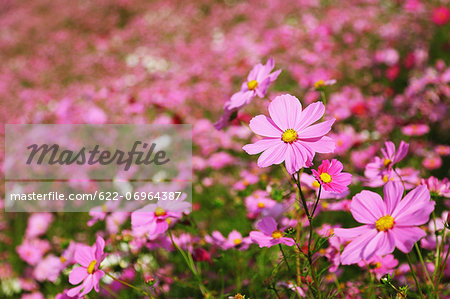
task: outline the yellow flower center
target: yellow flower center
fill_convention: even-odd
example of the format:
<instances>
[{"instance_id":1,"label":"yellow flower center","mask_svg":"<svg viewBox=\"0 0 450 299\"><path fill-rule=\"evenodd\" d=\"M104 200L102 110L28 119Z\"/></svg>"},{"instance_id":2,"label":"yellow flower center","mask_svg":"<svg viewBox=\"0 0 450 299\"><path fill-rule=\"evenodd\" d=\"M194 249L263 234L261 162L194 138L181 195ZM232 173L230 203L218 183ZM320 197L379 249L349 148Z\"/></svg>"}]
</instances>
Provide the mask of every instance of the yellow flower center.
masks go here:
<instances>
[{"instance_id":1,"label":"yellow flower center","mask_svg":"<svg viewBox=\"0 0 450 299\"><path fill-rule=\"evenodd\" d=\"M382 179L383 181L383 182L387 183L389 180L393 181L393 177L389 178L389 175L385 174L387 175L384 175Z\"/></svg>"},{"instance_id":2,"label":"yellow flower center","mask_svg":"<svg viewBox=\"0 0 450 299\"><path fill-rule=\"evenodd\" d=\"M326 209L328 207L328 203L327 202L323 202L322 204L321 202L322 207Z\"/></svg>"},{"instance_id":3,"label":"yellow flower center","mask_svg":"<svg viewBox=\"0 0 450 299\"><path fill-rule=\"evenodd\" d=\"M233 242L236 246L237 245L241 244L242 240L240 239L234 239Z\"/></svg>"},{"instance_id":4,"label":"yellow flower center","mask_svg":"<svg viewBox=\"0 0 450 299\"><path fill-rule=\"evenodd\" d=\"M167 213L166 212L163 208L160 207L157 207L155 210L155 216L163 216Z\"/></svg>"},{"instance_id":5,"label":"yellow flower center","mask_svg":"<svg viewBox=\"0 0 450 299\"><path fill-rule=\"evenodd\" d=\"M291 143L297 140L298 136L297 132L296 131L292 129L289 129L285 131L284 132L282 135L282 140L287 143Z\"/></svg>"},{"instance_id":6,"label":"yellow flower center","mask_svg":"<svg viewBox=\"0 0 450 299\"><path fill-rule=\"evenodd\" d=\"M282 237L283 237L283 233L281 231L277 230L278 231L274 231L272 234L272 236L274 239L278 239Z\"/></svg>"},{"instance_id":7,"label":"yellow flower center","mask_svg":"<svg viewBox=\"0 0 450 299\"><path fill-rule=\"evenodd\" d=\"M385 167L387 167L393 162L389 159L384 159L383 163Z\"/></svg>"},{"instance_id":8,"label":"yellow flower center","mask_svg":"<svg viewBox=\"0 0 450 299\"><path fill-rule=\"evenodd\" d=\"M264 208L265 206L266 205L262 202L260 202L257 204L258 208Z\"/></svg>"},{"instance_id":9,"label":"yellow flower center","mask_svg":"<svg viewBox=\"0 0 450 299\"><path fill-rule=\"evenodd\" d=\"M394 226L394 218L391 216L389 214L378 219L375 224L377 230L380 231L386 231L390 229Z\"/></svg>"},{"instance_id":10,"label":"yellow flower center","mask_svg":"<svg viewBox=\"0 0 450 299\"><path fill-rule=\"evenodd\" d=\"M315 82L314 85L315 88L318 89L323 86L325 85L325 84L324 80L319 80Z\"/></svg>"},{"instance_id":11,"label":"yellow flower center","mask_svg":"<svg viewBox=\"0 0 450 299\"><path fill-rule=\"evenodd\" d=\"M325 183L330 183L332 180L331 176L327 173L325 172L321 174L320 175L320 179Z\"/></svg>"},{"instance_id":12,"label":"yellow flower center","mask_svg":"<svg viewBox=\"0 0 450 299\"><path fill-rule=\"evenodd\" d=\"M62 256L61 255L60 260L63 264L64 263L68 260L64 257Z\"/></svg>"},{"instance_id":13,"label":"yellow flower center","mask_svg":"<svg viewBox=\"0 0 450 299\"><path fill-rule=\"evenodd\" d=\"M92 260L87 268L87 272L90 274L92 274L94 272L96 264L98 263L96 262L98 261L94 260L93 261Z\"/></svg>"},{"instance_id":14,"label":"yellow flower center","mask_svg":"<svg viewBox=\"0 0 450 299\"><path fill-rule=\"evenodd\" d=\"M258 82L256 80L252 80L248 82L247 83L248 89L251 90L257 89L255 88L258 86Z\"/></svg>"},{"instance_id":15,"label":"yellow flower center","mask_svg":"<svg viewBox=\"0 0 450 299\"><path fill-rule=\"evenodd\" d=\"M312 186L315 188L319 188L320 187L320 183L316 180L312 183Z\"/></svg>"},{"instance_id":16,"label":"yellow flower center","mask_svg":"<svg viewBox=\"0 0 450 299\"><path fill-rule=\"evenodd\" d=\"M376 269L381 268L381 263L380 262L376 262L375 264L375 268L378 268Z\"/></svg>"}]
</instances>

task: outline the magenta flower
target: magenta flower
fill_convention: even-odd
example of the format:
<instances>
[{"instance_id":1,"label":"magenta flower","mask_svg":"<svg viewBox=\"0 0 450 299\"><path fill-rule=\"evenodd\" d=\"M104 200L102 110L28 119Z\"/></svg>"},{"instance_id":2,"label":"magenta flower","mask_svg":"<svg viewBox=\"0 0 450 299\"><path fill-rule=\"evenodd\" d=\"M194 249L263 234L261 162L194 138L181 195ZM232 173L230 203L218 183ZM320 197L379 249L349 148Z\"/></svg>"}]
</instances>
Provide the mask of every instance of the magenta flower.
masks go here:
<instances>
[{"instance_id":1,"label":"magenta flower","mask_svg":"<svg viewBox=\"0 0 450 299\"><path fill-rule=\"evenodd\" d=\"M341 256L341 260L342 264L350 264L357 263L362 259L369 260L375 255L382 256L393 252L395 246L404 253L408 253L416 242L427 234L417 226L424 224L428 221L430 213L433 211L435 203L430 200L430 194L427 188L423 185L419 186L411 191L402 199L404 189L401 183L395 182L389 182L384 187L384 200L376 193L369 191L364 191L354 196L351 205L351 212L355 220L366 225L349 229L336 228L334 232L337 237L351 241L345 248Z\"/></svg>"},{"instance_id":2,"label":"magenta flower","mask_svg":"<svg viewBox=\"0 0 450 299\"><path fill-rule=\"evenodd\" d=\"M282 95L275 98L269 105L269 113L272 118L262 115L258 115L251 120L249 125L253 132L264 137L255 143L246 145L242 148L249 154L257 154L263 152L259 158L257 163L259 167L265 167L275 164L279 164L285 161L287 171L291 174L296 173L300 168L311 166L315 153L330 153L334 151L335 143L330 137L324 136L330 131L335 119L328 120L314 125L311 125L322 117L325 111L325 107L320 101L307 106L303 111L299 100L295 97L290 95Z\"/></svg>"},{"instance_id":3,"label":"magenta flower","mask_svg":"<svg viewBox=\"0 0 450 299\"><path fill-rule=\"evenodd\" d=\"M276 221L271 217L262 217L262 219L256 223L256 227L260 231L251 231L249 235L252 241L256 243L261 247L271 247L278 244L284 244L288 246L293 246L295 243L293 239L284 236L283 229L278 229Z\"/></svg>"},{"instance_id":4,"label":"magenta flower","mask_svg":"<svg viewBox=\"0 0 450 299\"><path fill-rule=\"evenodd\" d=\"M238 109L248 104L253 97L257 96L261 98L264 97L271 82L275 81L282 70L278 70L272 73L271 72L274 67L274 62L273 58L269 58L266 65L258 64L251 70L247 78L247 81L242 84L241 90L233 95L230 100L230 103L227 107L228 111L236 108Z\"/></svg>"},{"instance_id":5,"label":"magenta flower","mask_svg":"<svg viewBox=\"0 0 450 299\"><path fill-rule=\"evenodd\" d=\"M330 162L329 160L323 160L317 171L312 168L312 171L317 181L312 184L318 183L322 186L325 191L332 191L337 193L341 193L348 190L348 186L351 182L352 175L350 173L346 173L342 172L343 164L336 159L334 159Z\"/></svg>"},{"instance_id":6,"label":"magenta flower","mask_svg":"<svg viewBox=\"0 0 450 299\"><path fill-rule=\"evenodd\" d=\"M97 237L96 244L89 246L82 244L77 245L74 256L76 262L82 266L73 268L73 269L69 276L69 282L72 284L81 284L71 289L66 294L71 297L79 296L83 296L89 293L94 288L96 292L99 292L99 285L100 279L106 274L98 268L106 255L104 252L105 242L103 238Z\"/></svg>"}]
</instances>

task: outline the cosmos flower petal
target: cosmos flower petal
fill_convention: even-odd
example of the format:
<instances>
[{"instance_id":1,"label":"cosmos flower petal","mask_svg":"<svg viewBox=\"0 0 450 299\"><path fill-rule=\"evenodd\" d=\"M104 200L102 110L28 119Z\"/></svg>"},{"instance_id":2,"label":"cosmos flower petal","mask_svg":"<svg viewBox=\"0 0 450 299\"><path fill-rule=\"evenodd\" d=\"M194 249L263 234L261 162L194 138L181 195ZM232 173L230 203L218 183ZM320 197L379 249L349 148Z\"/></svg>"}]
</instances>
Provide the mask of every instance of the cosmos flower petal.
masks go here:
<instances>
[{"instance_id":1,"label":"cosmos flower petal","mask_svg":"<svg viewBox=\"0 0 450 299\"><path fill-rule=\"evenodd\" d=\"M304 157L304 153L297 148L297 146L292 144L293 145L288 145L288 147L286 153L286 158L285 162L286 170L287 170L289 174L293 174L297 172L304 165L305 161L303 157Z\"/></svg>"},{"instance_id":2,"label":"cosmos flower petal","mask_svg":"<svg viewBox=\"0 0 450 299\"><path fill-rule=\"evenodd\" d=\"M380 196L376 193L369 191L364 190L353 197L351 204L351 212L355 220L361 223L373 224L380 218L385 215L385 209L383 201Z\"/></svg>"},{"instance_id":3,"label":"cosmos flower petal","mask_svg":"<svg viewBox=\"0 0 450 299\"><path fill-rule=\"evenodd\" d=\"M396 225L403 226L409 226L422 225L428 222L431 213L434 209L434 202L421 202L416 204L407 211L402 213L395 218Z\"/></svg>"},{"instance_id":4,"label":"cosmos flower petal","mask_svg":"<svg viewBox=\"0 0 450 299\"><path fill-rule=\"evenodd\" d=\"M296 97L286 94L284 95L278 96L270 103L268 108L270 116L276 125L283 131L289 129L293 129L298 122L302 113L302 107L300 101Z\"/></svg>"},{"instance_id":5,"label":"cosmos flower petal","mask_svg":"<svg viewBox=\"0 0 450 299\"><path fill-rule=\"evenodd\" d=\"M278 70L269 75L270 80L271 82L275 81L281 72L281 70Z\"/></svg>"},{"instance_id":6,"label":"cosmos flower petal","mask_svg":"<svg viewBox=\"0 0 450 299\"><path fill-rule=\"evenodd\" d=\"M423 237L427 234L421 229L417 227L404 227L394 226L390 232L393 234L395 240L395 244L398 249L403 252L406 253L410 252L414 244Z\"/></svg>"},{"instance_id":7,"label":"cosmos flower petal","mask_svg":"<svg viewBox=\"0 0 450 299\"><path fill-rule=\"evenodd\" d=\"M401 182L397 182L391 181L387 183L386 183L384 187L384 199L386 206L386 213L390 215L392 215L394 211L401 199L403 195L403 190L404 192L403 186Z\"/></svg>"},{"instance_id":8,"label":"cosmos flower petal","mask_svg":"<svg viewBox=\"0 0 450 299\"><path fill-rule=\"evenodd\" d=\"M266 150L271 147L284 143L278 138L265 138L260 140L259 140L252 144L248 144L243 147L243 150L250 154L250 155L257 154Z\"/></svg>"},{"instance_id":9,"label":"cosmos flower petal","mask_svg":"<svg viewBox=\"0 0 450 299\"><path fill-rule=\"evenodd\" d=\"M96 292L99 292L99 284L100 280L105 274L102 270L98 270L92 275L94 276L93 278L94 288Z\"/></svg>"},{"instance_id":10,"label":"cosmos flower petal","mask_svg":"<svg viewBox=\"0 0 450 299\"><path fill-rule=\"evenodd\" d=\"M277 144L267 149L262 153L258 159L257 164L260 167L266 167L275 164L279 164L285 160L287 150L288 150L289 145L282 142L279 143L281 144Z\"/></svg>"},{"instance_id":11,"label":"cosmos flower petal","mask_svg":"<svg viewBox=\"0 0 450 299\"><path fill-rule=\"evenodd\" d=\"M323 115L325 111L325 107L322 102L316 102L309 105L302 111L301 116L297 125L294 130L300 131L314 123L320 119Z\"/></svg>"},{"instance_id":12,"label":"cosmos flower petal","mask_svg":"<svg viewBox=\"0 0 450 299\"><path fill-rule=\"evenodd\" d=\"M83 267L74 267L69 275L69 282L74 285L78 284L86 278L89 274L87 271L87 268Z\"/></svg>"},{"instance_id":13,"label":"cosmos flower petal","mask_svg":"<svg viewBox=\"0 0 450 299\"><path fill-rule=\"evenodd\" d=\"M415 206L416 206L418 202L430 202L430 193L425 185L421 185L410 191L410 192L402 199L393 212L392 215L395 219L402 214L406 214L410 212L415 210Z\"/></svg>"},{"instance_id":14,"label":"cosmos flower petal","mask_svg":"<svg viewBox=\"0 0 450 299\"><path fill-rule=\"evenodd\" d=\"M362 226L351 228L336 228L332 231L334 231L334 235L341 238L345 240L349 239L353 239L370 231L374 229L372 226L368 225L364 225Z\"/></svg>"},{"instance_id":15,"label":"cosmos flower petal","mask_svg":"<svg viewBox=\"0 0 450 299\"><path fill-rule=\"evenodd\" d=\"M273 233L273 232L277 230L277 224L275 220L271 217L266 216L256 223L256 228L262 232L269 235Z\"/></svg>"},{"instance_id":16,"label":"cosmos flower petal","mask_svg":"<svg viewBox=\"0 0 450 299\"><path fill-rule=\"evenodd\" d=\"M94 285L94 277L91 273L84 281L82 284L83 288L82 292L79 295L80 297L85 295L87 294L93 289Z\"/></svg>"},{"instance_id":17,"label":"cosmos flower petal","mask_svg":"<svg viewBox=\"0 0 450 299\"><path fill-rule=\"evenodd\" d=\"M92 251L92 247L82 244L78 244L76 245L77 247L74 256L75 261L84 267L88 267L91 262L91 261L95 260L95 257Z\"/></svg>"},{"instance_id":18,"label":"cosmos flower petal","mask_svg":"<svg viewBox=\"0 0 450 299\"><path fill-rule=\"evenodd\" d=\"M308 146L310 148L315 152L322 153L330 153L334 152L335 148L335 141L331 138L327 136L322 136L324 137L313 139L304 139L297 141L303 144Z\"/></svg>"},{"instance_id":19,"label":"cosmos flower petal","mask_svg":"<svg viewBox=\"0 0 450 299\"><path fill-rule=\"evenodd\" d=\"M403 141L401 141L398 149L393 158L393 163L396 163L402 160L407 154L409 146L409 144Z\"/></svg>"},{"instance_id":20,"label":"cosmos flower petal","mask_svg":"<svg viewBox=\"0 0 450 299\"><path fill-rule=\"evenodd\" d=\"M84 284L81 284L73 288L68 290L67 292L67 296L76 298L81 291L84 286L82 285Z\"/></svg>"},{"instance_id":21,"label":"cosmos flower petal","mask_svg":"<svg viewBox=\"0 0 450 299\"><path fill-rule=\"evenodd\" d=\"M359 236L348 244L345 248L341 255L341 264L346 265L351 264L359 262L362 258L362 251L365 246L376 236L377 232L374 228L364 234Z\"/></svg>"},{"instance_id":22,"label":"cosmos flower petal","mask_svg":"<svg viewBox=\"0 0 450 299\"><path fill-rule=\"evenodd\" d=\"M228 108L228 110L236 109L237 108L238 109L242 107L248 103L254 95L254 92L250 90L246 91L240 91L232 95L230 99L230 103L227 108Z\"/></svg>"},{"instance_id":23,"label":"cosmos flower petal","mask_svg":"<svg viewBox=\"0 0 450 299\"><path fill-rule=\"evenodd\" d=\"M371 238L362 251L362 255L361 255L363 259L368 260L375 254L377 250L380 246L385 240L386 234L383 232L379 232L372 238Z\"/></svg>"},{"instance_id":24,"label":"cosmos flower petal","mask_svg":"<svg viewBox=\"0 0 450 299\"><path fill-rule=\"evenodd\" d=\"M256 134L267 137L280 138L282 138L281 137L283 133L270 118L264 115L259 115L251 119L249 125L250 129Z\"/></svg>"},{"instance_id":25,"label":"cosmos flower petal","mask_svg":"<svg viewBox=\"0 0 450 299\"><path fill-rule=\"evenodd\" d=\"M339 161L336 159L332 159L331 163L328 162L328 166L329 165L326 171L328 173L331 175L334 175L340 173L343 169L343 164ZM327 161L329 160L324 160Z\"/></svg>"},{"instance_id":26,"label":"cosmos flower petal","mask_svg":"<svg viewBox=\"0 0 450 299\"><path fill-rule=\"evenodd\" d=\"M331 129L331 127L335 121L335 119L332 119L307 127L300 131L299 136L300 139L305 139L318 138L323 136L328 133Z\"/></svg>"}]
</instances>

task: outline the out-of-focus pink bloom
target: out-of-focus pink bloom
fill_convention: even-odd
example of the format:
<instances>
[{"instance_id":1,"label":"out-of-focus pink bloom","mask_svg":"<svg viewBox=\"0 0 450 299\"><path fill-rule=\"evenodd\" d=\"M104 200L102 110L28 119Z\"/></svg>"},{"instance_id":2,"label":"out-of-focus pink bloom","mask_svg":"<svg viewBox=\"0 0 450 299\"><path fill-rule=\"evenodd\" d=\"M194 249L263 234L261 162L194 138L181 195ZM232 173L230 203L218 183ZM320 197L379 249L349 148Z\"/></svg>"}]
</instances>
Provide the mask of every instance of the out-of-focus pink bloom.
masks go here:
<instances>
[{"instance_id":1,"label":"out-of-focus pink bloom","mask_svg":"<svg viewBox=\"0 0 450 299\"><path fill-rule=\"evenodd\" d=\"M138 230L152 235L156 235L166 232L169 226L169 221L180 219L184 213L188 213L191 206L191 203L183 201L168 201L160 200L154 204L150 204L138 210L134 211L131 215L131 223L134 230Z\"/></svg>"},{"instance_id":2,"label":"out-of-focus pink bloom","mask_svg":"<svg viewBox=\"0 0 450 299\"><path fill-rule=\"evenodd\" d=\"M434 152L439 155L444 156L450 155L450 146L446 145L438 145L434 148Z\"/></svg>"},{"instance_id":3,"label":"out-of-focus pink bloom","mask_svg":"<svg viewBox=\"0 0 450 299\"><path fill-rule=\"evenodd\" d=\"M388 182L384 188L384 200L376 193L369 191L364 191L354 196L351 205L351 212L355 220L366 225L348 229L336 228L334 231L335 235L345 240L351 241L345 248L341 256L341 260L342 264L353 264L358 262L363 259L370 260L374 255L378 255L382 256L393 252L396 246L400 251L408 253L414 244L427 234L417 226L424 224L428 221L430 213L434 210L435 201L430 201L430 194L426 186L421 185L411 191L402 200L403 190L402 184L397 182Z\"/></svg>"},{"instance_id":4,"label":"out-of-focus pink bloom","mask_svg":"<svg viewBox=\"0 0 450 299\"><path fill-rule=\"evenodd\" d=\"M45 233L52 222L53 220L53 215L50 213L33 213L28 220L28 223L26 231L26 237L29 238L34 238L39 236Z\"/></svg>"},{"instance_id":5,"label":"out-of-focus pink bloom","mask_svg":"<svg viewBox=\"0 0 450 299\"><path fill-rule=\"evenodd\" d=\"M442 160L440 156L435 155L431 155L431 156L424 157L426 158L422 161L422 165L427 169L431 170L440 168L442 165Z\"/></svg>"},{"instance_id":6,"label":"out-of-focus pink bloom","mask_svg":"<svg viewBox=\"0 0 450 299\"><path fill-rule=\"evenodd\" d=\"M225 152L217 152L219 153L215 153L208 159L208 163L213 169L217 170L226 166L234 163L235 159L229 154Z\"/></svg>"},{"instance_id":7,"label":"out-of-focus pink bloom","mask_svg":"<svg viewBox=\"0 0 450 299\"><path fill-rule=\"evenodd\" d=\"M63 268L63 264L60 258L57 257L53 255L49 255L44 258L44 259L40 261L34 269L33 271L33 275L38 281L42 281L47 280L53 282L55 282L60 272Z\"/></svg>"},{"instance_id":8,"label":"out-of-focus pink bloom","mask_svg":"<svg viewBox=\"0 0 450 299\"><path fill-rule=\"evenodd\" d=\"M446 24L447 24L450 19L450 9L445 6L441 6L433 9L432 16L432 21L437 25L442 26Z\"/></svg>"},{"instance_id":9,"label":"out-of-focus pink bloom","mask_svg":"<svg viewBox=\"0 0 450 299\"><path fill-rule=\"evenodd\" d=\"M394 172L393 166L404 158L408 152L409 144L401 140L399 147L397 151L393 142L387 141L385 144L385 148L381 149L382 154L383 154L382 158L376 156L373 161L367 164L364 172L365 176L369 181L367 185L374 187L380 186L390 181L395 180L396 175Z\"/></svg>"},{"instance_id":10,"label":"out-of-focus pink bloom","mask_svg":"<svg viewBox=\"0 0 450 299\"><path fill-rule=\"evenodd\" d=\"M441 181L439 181L436 177L432 176L427 179L423 179L421 180L421 184L426 185L432 195L436 195L441 196L448 198L450 198L450 184L449 179L445 178Z\"/></svg>"},{"instance_id":11,"label":"out-of-focus pink bloom","mask_svg":"<svg viewBox=\"0 0 450 299\"><path fill-rule=\"evenodd\" d=\"M241 171L240 175L242 179L237 182L233 185L233 189L239 190L243 190L249 185L251 185L257 183L259 180L259 176L252 172L253 171L243 170Z\"/></svg>"},{"instance_id":12,"label":"out-of-focus pink bloom","mask_svg":"<svg viewBox=\"0 0 450 299\"><path fill-rule=\"evenodd\" d=\"M252 242L249 237L243 237L238 231L234 230L228 235L226 239L220 232L216 231L212 232L212 237L208 236L205 237L205 241L211 244L219 247L224 250L227 250L232 248L236 248L240 250L246 250Z\"/></svg>"},{"instance_id":13,"label":"out-of-focus pink bloom","mask_svg":"<svg viewBox=\"0 0 450 299\"><path fill-rule=\"evenodd\" d=\"M275 64L273 58L269 58L266 65L258 64L251 70L247 78L247 81L242 84L241 90L233 95L230 100L230 105L226 108L231 109L239 109L244 106L248 104L253 97L257 96L261 98L264 97L271 82L275 81L278 76L281 72L281 70L276 71L271 73L273 69Z\"/></svg>"},{"instance_id":14,"label":"out-of-focus pink bloom","mask_svg":"<svg viewBox=\"0 0 450 299\"><path fill-rule=\"evenodd\" d=\"M34 293L24 294L20 297L22 298L20 299L45 299L45 297L41 294L43 293L37 292L32 292Z\"/></svg>"},{"instance_id":15,"label":"out-of-focus pink bloom","mask_svg":"<svg viewBox=\"0 0 450 299\"><path fill-rule=\"evenodd\" d=\"M25 239L22 244L17 247L17 252L22 259L31 265L35 265L41 260L43 256L50 248L50 244L47 240L33 239Z\"/></svg>"},{"instance_id":16,"label":"out-of-focus pink bloom","mask_svg":"<svg viewBox=\"0 0 450 299\"><path fill-rule=\"evenodd\" d=\"M348 190L348 186L351 182L352 174L343 172L343 164L336 159L332 159L332 161L327 160L323 160L317 171L312 169L313 174L324 190L329 191L333 191L339 193L341 193Z\"/></svg>"},{"instance_id":17,"label":"out-of-focus pink bloom","mask_svg":"<svg viewBox=\"0 0 450 299\"><path fill-rule=\"evenodd\" d=\"M401 128L402 133L407 136L421 136L429 132L429 126L425 124L411 124Z\"/></svg>"},{"instance_id":18,"label":"out-of-focus pink bloom","mask_svg":"<svg viewBox=\"0 0 450 299\"><path fill-rule=\"evenodd\" d=\"M99 268L101 263L106 255L104 252L105 242L103 238L97 236L96 243L91 246L80 244L77 245L75 253L75 261L82 266L73 268L69 276L69 282L74 285L81 284L71 289L67 293L68 296L83 296L89 293L94 288L95 292L99 292L99 285L100 279L106 274L101 270Z\"/></svg>"},{"instance_id":19,"label":"out-of-focus pink bloom","mask_svg":"<svg viewBox=\"0 0 450 299\"><path fill-rule=\"evenodd\" d=\"M292 246L295 244L294 240L290 238L284 237L284 233L283 229L278 229L276 221L271 217L266 216L256 223L256 228L260 231L251 231L250 236L251 240L256 243L261 247L271 247L278 244L284 244L288 246Z\"/></svg>"},{"instance_id":20,"label":"out-of-focus pink bloom","mask_svg":"<svg viewBox=\"0 0 450 299\"><path fill-rule=\"evenodd\" d=\"M77 296L79 295L71 296L70 296L66 294L70 291L67 289L63 291L63 292L56 295L55 299L82 299L86 297L84 296Z\"/></svg>"},{"instance_id":21,"label":"out-of-focus pink bloom","mask_svg":"<svg viewBox=\"0 0 450 299\"><path fill-rule=\"evenodd\" d=\"M386 76L390 81L394 81L399 75L401 70L399 65L392 65L394 66L390 66L386 71Z\"/></svg>"},{"instance_id":22,"label":"out-of-focus pink bloom","mask_svg":"<svg viewBox=\"0 0 450 299\"><path fill-rule=\"evenodd\" d=\"M357 263L361 267L366 267L368 268L370 272L375 274L377 279L379 279L384 275L388 273L392 275L394 271L395 267L397 267L398 263L398 259L397 261L392 254L388 254L383 257L381 257L377 255L374 256L368 260L363 260Z\"/></svg>"},{"instance_id":23,"label":"out-of-focus pink bloom","mask_svg":"<svg viewBox=\"0 0 450 299\"><path fill-rule=\"evenodd\" d=\"M335 145L334 141L329 137L325 136L331 129L331 127L335 120L333 119L312 125L322 117L325 111L325 107L321 102L317 102L310 105L303 110L299 100L295 97L290 95L283 95L275 98L269 105L269 113L271 118L264 115L259 115L253 118L250 122L250 127L253 132L264 137L253 144L246 145L242 148L249 154L257 154L263 152L260 156L257 163L259 167L267 167L273 164L281 164L284 160L288 173L293 174L303 167L308 167L312 165L312 161L316 152L321 153L329 153L334 151Z\"/></svg>"},{"instance_id":24,"label":"out-of-focus pink bloom","mask_svg":"<svg viewBox=\"0 0 450 299\"><path fill-rule=\"evenodd\" d=\"M270 209L275 206L277 202L269 197L268 193L266 191L258 190L245 198L245 205L249 214L253 217L249 218L254 218L258 216L264 209Z\"/></svg>"},{"instance_id":25,"label":"out-of-focus pink bloom","mask_svg":"<svg viewBox=\"0 0 450 299\"><path fill-rule=\"evenodd\" d=\"M336 84L337 81L334 79L323 81L325 80L320 79L314 83L314 88L318 90L320 90L324 88L326 86L330 86Z\"/></svg>"}]
</instances>

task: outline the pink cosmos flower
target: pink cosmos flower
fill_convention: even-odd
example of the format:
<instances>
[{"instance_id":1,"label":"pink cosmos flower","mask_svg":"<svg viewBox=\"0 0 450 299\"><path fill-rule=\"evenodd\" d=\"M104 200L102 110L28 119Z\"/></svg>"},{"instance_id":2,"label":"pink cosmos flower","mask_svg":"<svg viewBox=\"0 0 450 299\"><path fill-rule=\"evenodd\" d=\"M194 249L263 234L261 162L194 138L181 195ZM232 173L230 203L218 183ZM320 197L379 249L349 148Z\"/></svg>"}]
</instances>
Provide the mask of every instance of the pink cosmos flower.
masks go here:
<instances>
[{"instance_id":1,"label":"pink cosmos flower","mask_svg":"<svg viewBox=\"0 0 450 299\"><path fill-rule=\"evenodd\" d=\"M434 210L435 201L430 201L430 194L426 186L421 185L411 191L402 199L402 195L404 190L402 184L397 182L389 182L384 187L384 200L376 193L369 191L364 191L354 196L351 205L351 212L355 220L366 225L349 229L336 228L334 232L337 237L351 241L345 248L341 256L341 260L342 264L351 264L356 263L363 259L368 261L375 255L382 256L393 252L395 246L401 251L407 253L410 251L414 243L426 235L424 231L416 226L424 224L428 221L430 213Z\"/></svg>"},{"instance_id":2,"label":"pink cosmos flower","mask_svg":"<svg viewBox=\"0 0 450 299\"><path fill-rule=\"evenodd\" d=\"M440 168L442 165L442 160L440 156L435 155L431 155L431 156L424 157L426 158L422 161L422 165L427 169L431 170Z\"/></svg>"},{"instance_id":3,"label":"pink cosmos flower","mask_svg":"<svg viewBox=\"0 0 450 299\"><path fill-rule=\"evenodd\" d=\"M100 279L106 274L98 268L106 255L104 252L105 242L102 237L97 237L96 243L91 246L89 246L82 244L78 244L75 251L75 261L81 265L80 267L74 267L69 276L69 282L72 284L81 284L71 289L67 293L67 295L72 297L79 296L83 296L89 293L94 288L95 292L99 292L99 285Z\"/></svg>"},{"instance_id":4,"label":"pink cosmos flower","mask_svg":"<svg viewBox=\"0 0 450 299\"><path fill-rule=\"evenodd\" d=\"M288 246L292 246L295 244L294 240L290 238L284 237L283 229L278 229L276 221L271 217L266 216L256 223L256 227L260 231L251 231L250 236L251 240L256 243L261 247L271 247L278 244L284 244Z\"/></svg>"},{"instance_id":5,"label":"pink cosmos flower","mask_svg":"<svg viewBox=\"0 0 450 299\"><path fill-rule=\"evenodd\" d=\"M302 112L302 107L300 102L296 97L289 95L282 95L275 98L269 105L269 113L271 118L264 115L258 115L251 120L249 126L253 132L264 137L253 144L244 145L243 149L249 154L257 154L263 152L260 156L257 163L259 167L267 167L273 164L279 164L285 161L286 168L289 173L293 174L303 167L308 167L312 165L312 161L316 152L321 153L330 153L334 151L335 143L330 137L324 136L330 131L335 119L328 120L314 125L311 125L322 117L325 111L325 107L322 102L317 102L307 106Z\"/></svg>"},{"instance_id":6,"label":"pink cosmos flower","mask_svg":"<svg viewBox=\"0 0 450 299\"><path fill-rule=\"evenodd\" d=\"M402 133L407 136L420 136L425 134L429 132L429 126L425 124L411 124L406 126L401 129Z\"/></svg>"},{"instance_id":7,"label":"pink cosmos flower","mask_svg":"<svg viewBox=\"0 0 450 299\"><path fill-rule=\"evenodd\" d=\"M24 261L33 266L37 264L41 260L43 256L50 248L50 244L47 240L33 239L25 239L22 244L18 246L16 250L18 254Z\"/></svg>"},{"instance_id":8,"label":"pink cosmos flower","mask_svg":"<svg viewBox=\"0 0 450 299\"><path fill-rule=\"evenodd\" d=\"M219 231L215 231L209 236L205 236L205 242L221 247L224 251L232 248L237 248L240 250L244 250L248 249L249 245L252 243L250 237L243 237L242 234L235 230L233 230L226 239Z\"/></svg>"},{"instance_id":9,"label":"pink cosmos flower","mask_svg":"<svg viewBox=\"0 0 450 299\"><path fill-rule=\"evenodd\" d=\"M432 176L427 179L422 179L421 182L422 185L426 185L431 194L435 193L434 194L448 198L450 198L450 184L449 179L445 178L441 181L439 181L436 177Z\"/></svg>"},{"instance_id":10,"label":"pink cosmos flower","mask_svg":"<svg viewBox=\"0 0 450 299\"><path fill-rule=\"evenodd\" d=\"M336 159L332 159L332 161L327 160L323 160L321 165L318 167L318 171L312 169L313 174L317 180L313 185L318 183L322 186L324 190L329 191L333 191L339 193L341 193L348 190L348 186L351 182L352 175L350 173L346 173L342 172L343 164Z\"/></svg>"},{"instance_id":11,"label":"pink cosmos flower","mask_svg":"<svg viewBox=\"0 0 450 299\"><path fill-rule=\"evenodd\" d=\"M131 215L131 223L134 231L135 230L146 232L151 235L156 235L166 232L169 226L169 221L175 220L181 218L184 212L189 212L191 205L191 203L183 201L165 201L161 200L154 204L150 204L138 210L134 211Z\"/></svg>"},{"instance_id":12,"label":"pink cosmos flower","mask_svg":"<svg viewBox=\"0 0 450 299\"><path fill-rule=\"evenodd\" d=\"M39 236L45 233L52 222L53 220L53 215L50 213L34 213L36 214L32 214L28 220L28 223L26 231L26 237L29 238L34 238Z\"/></svg>"},{"instance_id":13,"label":"pink cosmos flower","mask_svg":"<svg viewBox=\"0 0 450 299\"><path fill-rule=\"evenodd\" d=\"M398 259L397 261L392 254L388 254L387 256L381 257L377 255L375 255L370 259L366 261L361 261L357 264L361 267L368 267L370 272L375 274L378 280L383 276L383 275L388 273L392 275L394 271L395 267L397 267L398 263Z\"/></svg>"},{"instance_id":14,"label":"pink cosmos flower","mask_svg":"<svg viewBox=\"0 0 450 299\"><path fill-rule=\"evenodd\" d=\"M432 21L436 24L440 26L442 26L446 24L450 19L450 10L445 6L441 6L433 9L432 16Z\"/></svg>"},{"instance_id":15,"label":"pink cosmos flower","mask_svg":"<svg viewBox=\"0 0 450 299\"><path fill-rule=\"evenodd\" d=\"M266 65L258 64L251 70L247 78L247 81L242 84L241 90L233 95L230 100L230 105L226 106L230 110L237 108L238 109L248 104L253 97L257 96L261 98L264 97L271 82L275 81L282 70L278 70L272 73L271 72L274 67L274 62L273 58L269 58Z\"/></svg>"}]
</instances>

